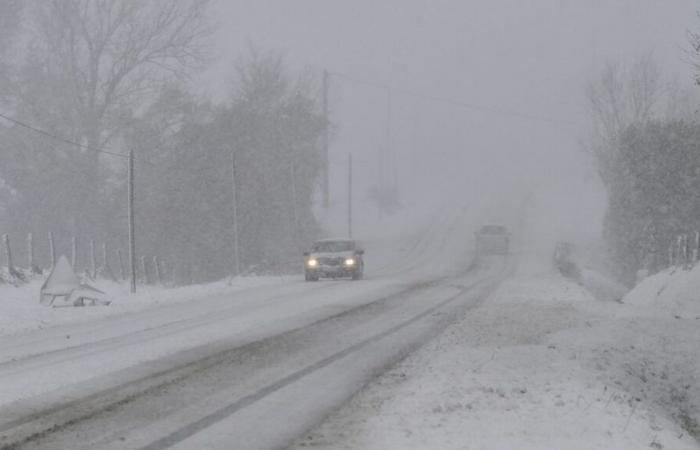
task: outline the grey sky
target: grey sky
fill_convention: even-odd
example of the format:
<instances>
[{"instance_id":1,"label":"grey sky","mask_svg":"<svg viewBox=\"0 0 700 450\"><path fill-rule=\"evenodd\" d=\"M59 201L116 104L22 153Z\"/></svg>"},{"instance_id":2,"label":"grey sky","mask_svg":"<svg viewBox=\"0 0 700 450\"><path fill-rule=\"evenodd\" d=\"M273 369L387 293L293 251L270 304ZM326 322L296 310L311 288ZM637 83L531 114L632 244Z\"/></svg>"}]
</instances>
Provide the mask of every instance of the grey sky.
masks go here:
<instances>
[{"instance_id":1,"label":"grey sky","mask_svg":"<svg viewBox=\"0 0 700 450\"><path fill-rule=\"evenodd\" d=\"M686 30L700 25L694 14L700 5L696 0L531 0L466 1L428 0L341 1L323 0L219 0L214 9L220 28L217 35L217 51L222 59L206 73L207 91L216 98L221 96L231 75L233 62L251 42L258 48L280 50L293 68L322 68L455 100L574 122L569 126L469 111L400 95L394 98L393 144L398 156L402 183L426 173L434 178L454 173L498 175L502 178L536 180L544 174L565 183L570 177L590 178L578 141L585 134L586 104L583 95L583 84L601 63L652 51L667 75L691 85L691 70L682 60ZM352 151L358 161L358 177L368 186L376 176L375 155L378 147L384 145L386 105L385 92L334 78L333 89L334 120L339 126L333 145L334 170L341 170L347 152Z\"/></svg>"}]
</instances>

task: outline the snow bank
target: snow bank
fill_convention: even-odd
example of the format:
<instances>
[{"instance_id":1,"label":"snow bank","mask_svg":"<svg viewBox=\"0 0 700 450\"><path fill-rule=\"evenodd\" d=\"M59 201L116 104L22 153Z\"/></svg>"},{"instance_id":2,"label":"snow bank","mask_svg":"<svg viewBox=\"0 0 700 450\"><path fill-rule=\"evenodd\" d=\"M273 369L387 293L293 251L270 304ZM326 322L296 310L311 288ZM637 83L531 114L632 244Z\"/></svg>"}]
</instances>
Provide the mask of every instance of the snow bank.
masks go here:
<instances>
[{"instance_id":1,"label":"snow bank","mask_svg":"<svg viewBox=\"0 0 700 450\"><path fill-rule=\"evenodd\" d=\"M139 286L136 295L130 295L128 284L111 282L102 280L91 284L107 293L112 302L110 306L78 307L63 307L55 308L43 306L39 303L39 293L43 280L38 278L17 287L6 284L0 284L0 336L74 322L83 322L106 316L139 311L177 302L182 302L212 296L236 292L244 289L288 281L290 277L241 277L233 280L230 284L226 281L170 289L156 286Z\"/></svg>"},{"instance_id":2,"label":"snow bank","mask_svg":"<svg viewBox=\"0 0 700 450\"><path fill-rule=\"evenodd\" d=\"M689 270L678 268L671 268L645 278L632 290L622 299L625 304L647 307L658 308L673 315L695 318L700 317L700 264Z\"/></svg>"}]
</instances>

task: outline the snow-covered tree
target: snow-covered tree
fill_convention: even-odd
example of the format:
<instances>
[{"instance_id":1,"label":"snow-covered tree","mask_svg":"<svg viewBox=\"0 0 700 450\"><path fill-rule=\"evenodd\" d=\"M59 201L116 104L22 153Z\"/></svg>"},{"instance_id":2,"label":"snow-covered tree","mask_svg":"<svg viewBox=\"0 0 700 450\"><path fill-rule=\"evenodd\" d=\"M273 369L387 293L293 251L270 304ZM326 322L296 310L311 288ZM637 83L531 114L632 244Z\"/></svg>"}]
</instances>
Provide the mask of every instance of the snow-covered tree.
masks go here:
<instances>
[{"instance_id":1,"label":"snow-covered tree","mask_svg":"<svg viewBox=\"0 0 700 450\"><path fill-rule=\"evenodd\" d=\"M643 267L652 270L660 268L667 262L668 249L678 234L697 230L700 225L700 124L680 121L651 121L644 124L631 125L623 131L619 139L612 170L617 175L609 187L609 207L605 220L605 232L614 257L627 281L632 281L636 271Z\"/></svg>"}]
</instances>

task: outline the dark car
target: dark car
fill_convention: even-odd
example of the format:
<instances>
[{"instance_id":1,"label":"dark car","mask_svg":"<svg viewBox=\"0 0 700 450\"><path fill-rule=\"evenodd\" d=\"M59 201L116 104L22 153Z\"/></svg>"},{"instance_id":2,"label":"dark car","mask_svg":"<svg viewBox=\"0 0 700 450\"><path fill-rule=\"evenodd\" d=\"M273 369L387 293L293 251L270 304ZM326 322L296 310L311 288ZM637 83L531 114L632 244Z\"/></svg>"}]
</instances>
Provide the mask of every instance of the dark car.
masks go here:
<instances>
[{"instance_id":1,"label":"dark car","mask_svg":"<svg viewBox=\"0 0 700 450\"><path fill-rule=\"evenodd\" d=\"M476 237L476 252L478 256L491 255L495 254L502 255L508 254L510 239L510 234L505 226L499 225L483 225L480 230L475 233Z\"/></svg>"},{"instance_id":2,"label":"dark car","mask_svg":"<svg viewBox=\"0 0 700 450\"><path fill-rule=\"evenodd\" d=\"M331 278L351 277L354 281L363 278L364 266L363 256L364 252L354 240L346 239L325 239L315 242L312 246L310 251L304 253L305 281L318 281L320 277Z\"/></svg>"}]
</instances>

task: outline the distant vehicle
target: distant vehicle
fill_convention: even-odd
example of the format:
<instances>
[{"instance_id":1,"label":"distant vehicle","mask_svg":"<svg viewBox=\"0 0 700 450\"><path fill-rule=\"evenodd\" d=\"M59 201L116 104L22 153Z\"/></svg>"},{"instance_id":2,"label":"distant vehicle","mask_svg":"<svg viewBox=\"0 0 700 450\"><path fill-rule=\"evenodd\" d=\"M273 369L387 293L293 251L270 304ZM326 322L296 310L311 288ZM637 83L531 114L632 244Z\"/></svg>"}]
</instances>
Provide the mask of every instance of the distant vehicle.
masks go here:
<instances>
[{"instance_id":1,"label":"distant vehicle","mask_svg":"<svg viewBox=\"0 0 700 450\"><path fill-rule=\"evenodd\" d=\"M364 263L363 258L364 252L354 240L346 239L326 239L315 242L312 246L310 251L304 253L305 281L318 281L320 277L331 278L336 278L349 277L356 281L363 277L364 267Z\"/></svg>"},{"instance_id":2,"label":"distant vehicle","mask_svg":"<svg viewBox=\"0 0 700 450\"><path fill-rule=\"evenodd\" d=\"M581 277L581 272L574 259L575 247L572 243L564 241L560 241L556 243L552 258L552 263L555 269L556 269L564 276L578 281Z\"/></svg>"},{"instance_id":3,"label":"distant vehicle","mask_svg":"<svg viewBox=\"0 0 700 450\"><path fill-rule=\"evenodd\" d=\"M476 239L476 252L477 256L492 255L503 255L508 254L509 248L510 234L505 226L499 225L483 225L480 230L475 233Z\"/></svg>"}]
</instances>

